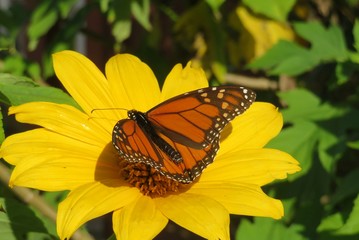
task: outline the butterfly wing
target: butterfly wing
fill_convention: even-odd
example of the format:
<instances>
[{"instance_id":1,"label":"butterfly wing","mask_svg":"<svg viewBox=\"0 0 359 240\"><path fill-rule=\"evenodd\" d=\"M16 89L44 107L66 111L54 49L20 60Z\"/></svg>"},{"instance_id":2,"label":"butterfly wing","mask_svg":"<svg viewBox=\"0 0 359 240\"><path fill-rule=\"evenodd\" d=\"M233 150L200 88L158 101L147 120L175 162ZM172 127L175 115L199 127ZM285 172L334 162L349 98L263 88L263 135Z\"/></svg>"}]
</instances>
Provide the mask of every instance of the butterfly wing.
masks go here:
<instances>
[{"instance_id":1,"label":"butterfly wing","mask_svg":"<svg viewBox=\"0 0 359 240\"><path fill-rule=\"evenodd\" d=\"M219 140L217 139L210 144L206 148L200 149L195 149L173 141L164 135L161 134L156 137L161 137L177 151L181 154L183 161L176 163L152 141L149 137L137 124L134 120L128 119L118 121L113 130L113 144L121 157L130 162L142 162L149 165L154 168L162 174L170 178L183 183L190 183L198 176L199 176L205 167L212 162L219 148Z\"/></svg>"},{"instance_id":2,"label":"butterfly wing","mask_svg":"<svg viewBox=\"0 0 359 240\"><path fill-rule=\"evenodd\" d=\"M256 96L254 92L243 87L229 86L223 86L219 87L213 87L205 88L186 93L170 99L158 105L147 112L147 117L157 131L162 133L175 142L197 149L202 149L206 147L219 137L219 134L227 124L237 116L245 112L254 101Z\"/></svg>"}]
</instances>

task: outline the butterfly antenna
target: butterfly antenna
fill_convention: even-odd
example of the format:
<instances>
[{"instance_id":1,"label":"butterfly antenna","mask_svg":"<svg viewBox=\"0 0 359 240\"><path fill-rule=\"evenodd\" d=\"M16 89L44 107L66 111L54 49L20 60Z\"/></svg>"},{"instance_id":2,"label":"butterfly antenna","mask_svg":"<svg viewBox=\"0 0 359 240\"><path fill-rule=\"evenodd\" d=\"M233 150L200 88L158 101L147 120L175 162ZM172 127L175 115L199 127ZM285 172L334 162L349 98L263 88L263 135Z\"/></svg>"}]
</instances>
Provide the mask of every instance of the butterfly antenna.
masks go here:
<instances>
[{"instance_id":1,"label":"butterfly antenna","mask_svg":"<svg viewBox=\"0 0 359 240\"><path fill-rule=\"evenodd\" d=\"M91 110L91 114L95 112L95 111L99 111L112 110L121 110L128 111L128 109L122 108L96 108Z\"/></svg>"}]
</instances>

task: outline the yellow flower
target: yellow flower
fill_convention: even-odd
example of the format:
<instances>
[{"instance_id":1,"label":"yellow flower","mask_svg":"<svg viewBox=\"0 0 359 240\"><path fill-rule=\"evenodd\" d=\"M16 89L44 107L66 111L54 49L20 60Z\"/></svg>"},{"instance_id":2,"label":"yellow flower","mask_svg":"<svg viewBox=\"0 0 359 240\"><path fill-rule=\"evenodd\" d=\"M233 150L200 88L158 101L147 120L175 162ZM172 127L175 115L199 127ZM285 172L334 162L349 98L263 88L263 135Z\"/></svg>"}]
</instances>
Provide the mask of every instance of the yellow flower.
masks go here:
<instances>
[{"instance_id":1,"label":"yellow flower","mask_svg":"<svg viewBox=\"0 0 359 240\"><path fill-rule=\"evenodd\" d=\"M206 239L229 239L229 214L272 217L277 220L283 216L283 207L280 201L269 197L261 190L261 186L300 170L297 161L287 154L278 150L262 148L266 143L278 134L282 126L282 116L272 104L255 102L246 113L233 120L230 128L226 128L222 133L221 147L213 163L206 168L198 179L191 184L178 184L176 193L169 189L160 196L145 195L124 178L118 156L111 143L113 127L118 120L126 117L126 111L118 110L90 111L100 108L121 108L145 111L171 97L187 91L207 86L207 80L202 70L193 68L189 64L184 68L177 64L168 75L161 92L152 70L137 58L128 54L117 55L110 59L106 66L106 78L91 61L76 52L64 51L53 55L55 72L67 90L83 110L79 110L71 106L46 102L33 102L10 108L9 113L15 114L18 121L42 126L40 128L13 135L5 140L0 150L0 156L15 167L10 180L10 186L17 185L48 191L70 190L69 196L58 206L57 230L61 239L67 239L82 225L92 219L113 211L113 229L118 239L152 239L165 227L169 219Z\"/></svg>"}]
</instances>

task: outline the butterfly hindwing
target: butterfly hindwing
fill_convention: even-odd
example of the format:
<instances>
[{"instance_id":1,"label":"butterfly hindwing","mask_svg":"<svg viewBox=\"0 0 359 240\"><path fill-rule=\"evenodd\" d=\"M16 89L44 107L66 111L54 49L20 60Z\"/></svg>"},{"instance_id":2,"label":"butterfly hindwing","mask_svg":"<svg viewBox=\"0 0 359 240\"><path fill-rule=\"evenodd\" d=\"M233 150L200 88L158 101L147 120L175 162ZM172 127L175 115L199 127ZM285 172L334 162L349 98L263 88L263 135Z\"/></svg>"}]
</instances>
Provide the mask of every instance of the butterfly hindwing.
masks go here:
<instances>
[{"instance_id":1,"label":"butterfly hindwing","mask_svg":"<svg viewBox=\"0 0 359 240\"><path fill-rule=\"evenodd\" d=\"M121 157L130 162L142 162L149 165L154 168L162 174L170 178L183 183L190 183L198 176L199 176L205 167L212 162L219 148L219 140L215 141L204 149L194 149L175 142L163 135L157 136L162 138L176 150L180 153L184 161L177 163L170 158L166 153L153 143L152 139L149 139L145 132L137 125L135 121L128 119L120 120L115 126L113 132L113 143L120 156Z\"/></svg>"},{"instance_id":2,"label":"butterfly hindwing","mask_svg":"<svg viewBox=\"0 0 359 240\"><path fill-rule=\"evenodd\" d=\"M123 119L116 123L113 130L113 139L112 141L114 146L119 153L120 157L121 157L130 162L141 162L152 165L156 164L161 165L163 160L161 155L156 149L155 144L150 140L146 134L137 124L134 120L128 119Z\"/></svg>"}]
</instances>

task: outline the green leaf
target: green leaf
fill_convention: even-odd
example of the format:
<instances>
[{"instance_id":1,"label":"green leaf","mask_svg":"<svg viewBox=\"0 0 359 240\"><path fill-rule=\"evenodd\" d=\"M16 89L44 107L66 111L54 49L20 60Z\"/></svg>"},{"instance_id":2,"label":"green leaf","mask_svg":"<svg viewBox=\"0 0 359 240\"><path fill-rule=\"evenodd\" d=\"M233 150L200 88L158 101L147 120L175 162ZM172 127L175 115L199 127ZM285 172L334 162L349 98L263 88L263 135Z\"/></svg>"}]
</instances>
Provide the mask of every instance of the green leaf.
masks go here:
<instances>
[{"instance_id":1,"label":"green leaf","mask_svg":"<svg viewBox=\"0 0 359 240\"><path fill-rule=\"evenodd\" d=\"M99 4L101 12L105 13L105 12L109 11L110 5L111 0L102 0L98 2L100 3Z\"/></svg>"},{"instance_id":2,"label":"green leaf","mask_svg":"<svg viewBox=\"0 0 359 240\"><path fill-rule=\"evenodd\" d=\"M352 141L347 143L347 145L351 148L358 150L359 150L359 140L357 141Z\"/></svg>"},{"instance_id":3,"label":"green leaf","mask_svg":"<svg viewBox=\"0 0 359 240\"><path fill-rule=\"evenodd\" d=\"M26 69L26 65L25 61L21 55L15 54L16 55L11 55L5 58L2 64L3 64L1 71L4 72L11 73L17 75L23 75Z\"/></svg>"},{"instance_id":4,"label":"green leaf","mask_svg":"<svg viewBox=\"0 0 359 240\"><path fill-rule=\"evenodd\" d=\"M354 201L354 206L347 220L344 225L340 229L335 232L336 235L348 235L359 234L359 196L358 194L356 198Z\"/></svg>"},{"instance_id":5,"label":"green leaf","mask_svg":"<svg viewBox=\"0 0 359 240\"><path fill-rule=\"evenodd\" d=\"M261 218L255 218L253 223L246 219L242 220L238 229L236 233L236 239L241 240L243 239L248 240L289 240L287 239L294 240L302 240L306 239L299 233L303 231L303 227L299 225L292 224L290 227L286 227L282 222L271 219Z\"/></svg>"},{"instance_id":6,"label":"green leaf","mask_svg":"<svg viewBox=\"0 0 359 240\"><path fill-rule=\"evenodd\" d=\"M64 18L70 17L69 16L71 10L73 10L74 5L78 3L78 1L74 0L61 0L63 1L58 1L58 6L57 6L61 17Z\"/></svg>"},{"instance_id":7,"label":"green leaf","mask_svg":"<svg viewBox=\"0 0 359 240\"><path fill-rule=\"evenodd\" d=\"M206 0L207 4L211 7L214 12L219 12L219 9L225 1L226 0Z\"/></svg>"},{"instance_id":8,"label":"green leaf","mask_svg":"<svg viewBox=\"0 0 359 240\"><path fill-rule=\"evenodd\" d=\"M38 7L34 10L30 20L30 23L28 28L29 44L29 48L30 50L34 50L37 46L40 37L47 33L51 27L53 27L56 22L57 21L59 16L57 7L56 4L58 3L51 0L42 0L44 1L40 1Z\"/></svg>"},{"instance_id":9,"label":"green leaf","mask_svg":"<svg viewBox=\"0 0 359 240\"><path fill-rule=\"evenodd\" d=\"M347 121L344 117L348 113L348 109L335 107L327 103L322 103L318 97L312 93L304 89L296 89L291 91L279 93L278 94L285 103L288 104L288 108L282 111L285 121L291 122L295 124L299 121L301 124L303 121L316 122L318 145L317 149L321 163L325 170L330 173L334 171L336 162L337 162L344 152L346 148L344 141L340 141L345 135L346 127L348 127Z\"/></svg>"},{"instance_id":10,"label":"green leaf","mask_svg":"<svg viewBox=\"0 0 359 240\"><path fill-rule=\"evenodd\" d=\"M0 212L6 213L6 211L3 205L0 203Z\"/></svg>"},{"instance_id":11,"label":"green leaf","mask_svg":"<svg viewBox=\"0 0 359 240\"><path fill-rule=\"evenodd\" d=\"M117 235L113 234L106 240L116 240L116 236Z\"/></svg>"},{"instance_id":12,"label":"green leaf","mask_svg":"<svg viewBox=\"0 0 359 240\"><path fill-rule=\"evenodd\" d=\"M198 49L203 48L207 49L202 62L209 65L204 67L206 67L211 69L219 82L223 82L225 73L227 70L225 62L225 36L223 31L223 27L215 17L207 3L199 1L198 4L193 7L188 9L184 14L182 14L176 23L174 29L177 34L178 41L192 45L194 39L198 36L198 32L203 32L206 37L206 43L196 47Z\"/></svg>"},{"instance_id":13,"label":"green leaf","mask_svg":"<svg viewBox=\"0 0 359 240\"><path fill-rule=\"evenodd\" d=\"M342 215L343 214L337 213L334 214L327 217L323 218L320 224L317 229L318 233L319 232L331 231L336 230L343 226L344 223Z\"/></svg>"},{"instance_id":14,"label":"green leaf","mask_svg":"<svg viewBox=\"0 0 359 240\"><path fill-rule=\"evenodd\" d=\"M358 185L359 179L359 171L358 169L354 169L346 176L338 182L338 186L335 193L334 194L331 199L331 205L335 205L347 198L352 197L358 193L359 191L359 183Z\"/></svg>"},{"instance_id":15,"label":"green leaf","mask_svg":"<svg viewBox=\"0 0 359 240\"><path fill-rule=\"evenodd\" d=\"M2 122L3 116L2 118L1 106L0 109L0 146L1 144L4 140L5 139L5 135L3 125L3 120Z\"/></svg>"},{"instance_id":16,"label":"green leaf","mask_svg":"<svg viewBox=\"0 0 359 240\"><path fill-rule=\"evenodd\" d=\"M148 31L150 31L152 28L151 24L149 20L150 16L150 4L149 0L134 0L132 1L131 2L131 11L136 20L140 23L142 27L143 27Z\"/></svg>"},{"instance_id":17,"label":"green leaf","mask_svg":"<svg viewBox=\"0 0 359 240\"><path fill-rule=\"evenodd\" d=\"M355 56L348 51L345 44L345 40L341 29L337 26L331 26L327 29L318 23L314 22L309 23L298 23L294 25L296 30L302 37L310 42L312 48L308 49L304 48L294 43L285 41L280 41L263 55L263 56L257 59L249 65L250 68L257 69L262 69L269 70L269 73L274 75L285 74L292 76L298 75L307 71L317 66L322 61L326 62L331 61L345 62L351 58L355 58Z\"/></svg>"},{"instance_id":18,"label":"green leaf","mask_svg":"<svg viewBox=\"0 0 359 240\"><path fill-rule=\"evenodd\" d=\"M256 0L244 0L243 3L257 13L262 14L270 18L283 22L285 22L288 14L294 5L296 1L294 0L274 0L270 1Z\"/></svg>"},{"instance_id":19,"label":"green leaf","mask_svg":"<svg viewBox=\"0 0 359 240\"><path fill-rule=\"evenodd\" d=\"M354 45L355 49L359 52L359 20L357 19L356 18L353 30L354 41Z\"/></svg>"},{"instance_id":20,"label":"green leaf","mask_svg":"<svg viewBox=\"0 0 359 240\"><path fill-rule=\"evenodd\" d=\"M113 6L109 10L108 14L108 18L109 22L113 25L112 29L112 33L115 38L117 43L121 43L125 40L130 36L132 26L131 21L131 0L124 0L120 1L112 1Z\"/></svg>"},{"instance_id":21,"label":"green leaf","mask_svg":"<svg viewBox=\"0 0 359 240\"><path fill-rule=\"evenodd\" d=\"M9 105L14 105L14 106L29 102L40 101L52 102L56 103L65 104L71 105L79 108L78 104L68 95L61 90L56 88L50 87L42 87L37 85L31 80L24 77L18 77L8 74L0 74L0 101L5 103Z\"/></svg>"},{"instance_id":22,"label":"green leaf","mask_svg":"<svg viewBox=\"0 0 359 240\"><path fill-rule=\"evenodd\" d=\"M344 62L338 62L335 69L336 77L336 87L344 84L347 83L350 78L354 73L355 72L359 70L359 65L350 61L346 61Z\"/></svg>"},{"instance_id":23,"label":"green leaf","mask_svg":"<svg viewBox=\"0 0 359 240\"><path fill-rule=\"evenodd\" d=\"M280 40L277 44L267 51L266 54L250 63L248 67L252 69L264 69L269 70L269 73L273 75L286 74L290 76L294 76L300 74L309 70L315 67L319 63L319 59L308 50L292 42Z\"/></svg>"},{"instance_id":24,"label":"green leaf","mask_svg":"<svg viewBox=\"0 0 359 240\"><path fill-rule=\"evenodd\" d=\"M328 173L332 173L335 171L335 167L338 161L344 152L346 147L344 143L340 138L340 134L335 134L338 132L336 131L330 131L321 127L320 126L319 137L318 152L320 161L321 161L323 167ZM339 132L342 129L338 128Z\"/></svg>"},{"instance_id":25,"label":"green leaf","mask_svg":"<svg viewBox=\"0 0 359 240\"><path fill-rule=\"evenodd\" d=\"M311 51L316 55L322 60L331 60L344 61L348 59L349 55L346 47L345 40L342 30L337 26L332 26L325 28L318 22L309 22L305 23L298 23L294 24L294 28L299 35L311 43Z\"/></svg>"},{"instance_id":26,"label":"green leaf","mask_svg":"<svg viewBox=\"0 0 359 240\"><path fill-rule=\"evenodd\" d=\"M298 120L308 120L313 121L324 120L343 115L346 110L336 108L329 104L325 103L321 103L321 100L314 94L307 90L298 88L291 91L277 93L280 97L289 107L283 110L284 119L290 122L294 122Z\"/></svg>"},{"instance_id":27,"label":"green leaf","mask_svg":"<svg viewBox=\"0 0 359 240\"><path fill-rule=\"evenodd\" d=\"M276 138L272 139L266 147L278 149L282 150L290 154L299 161L302 169L298 174L288 176L288 179L293 180L303 175L308 172L312 165L313 152L315 149L318 139L318 127L314 123L307 121L297 121L294 126L286 128L279 134Z\"/></svg>"},{"instance_id":28,"label":"green leaf","mask_svg":"<svg viewBox=\"0 0 359 240\"><path fill-rule=\"evenodd\" d=\"M6 212L0 212L0 233L1 239L12 240L24 239L24 235L30 232L38 232L47 234L47 231L42 222L38 219L34 213L29 207L25 205L20 203L14 199L6 198L0 198L0 202L5 208Z\"/></svg>"}]
</instances>

